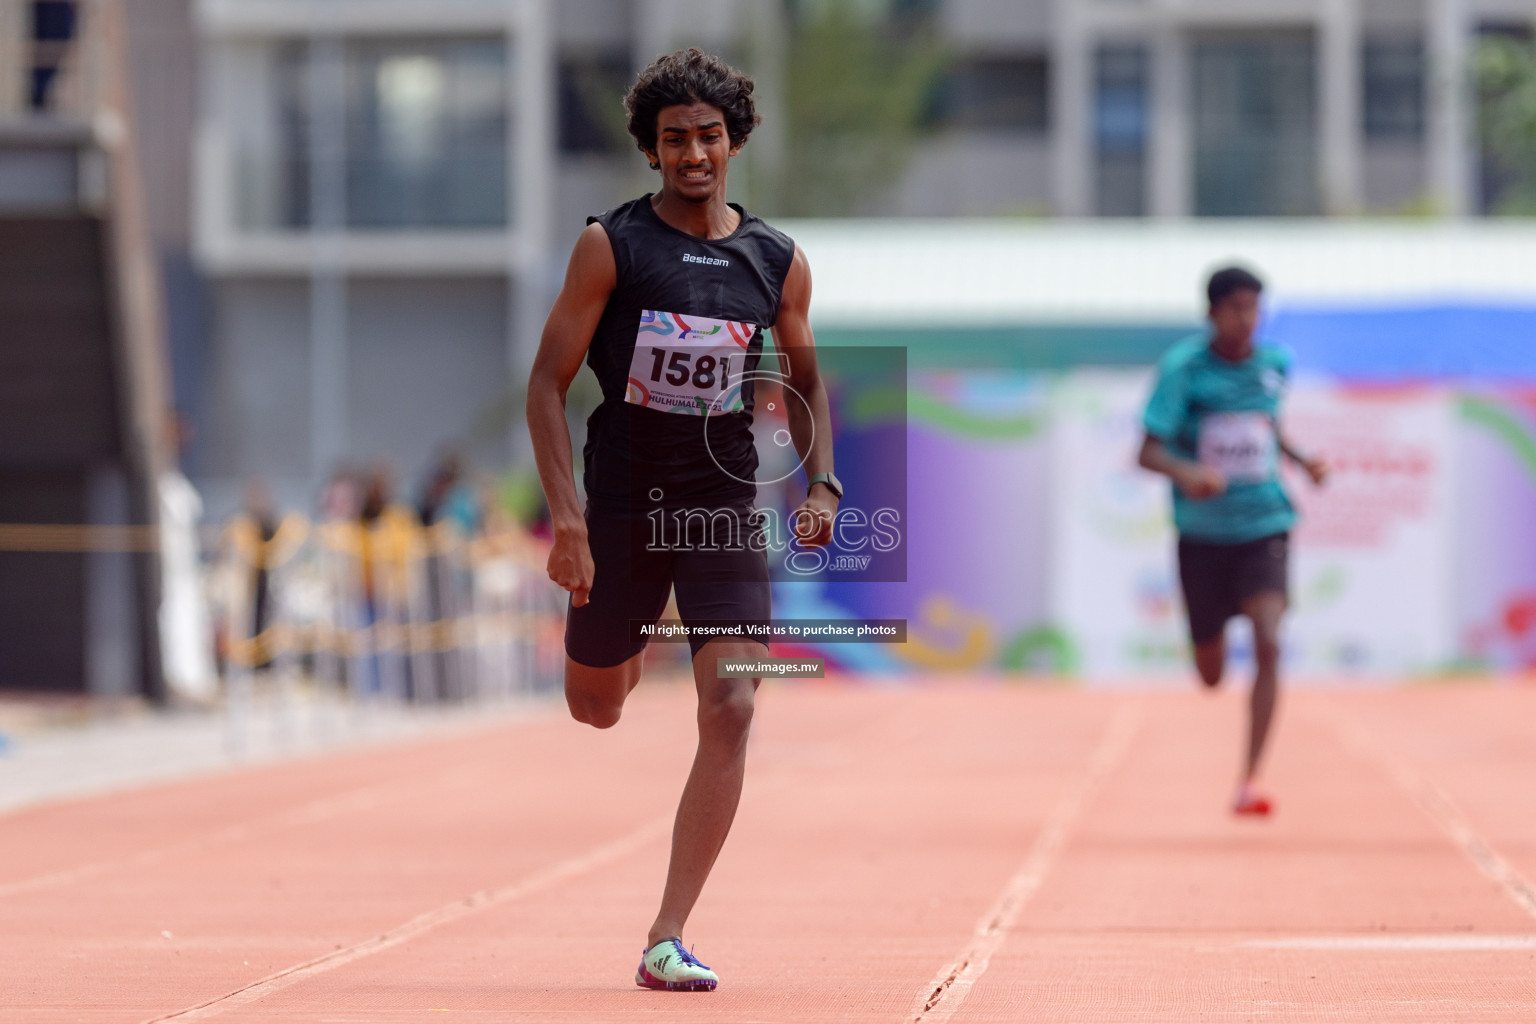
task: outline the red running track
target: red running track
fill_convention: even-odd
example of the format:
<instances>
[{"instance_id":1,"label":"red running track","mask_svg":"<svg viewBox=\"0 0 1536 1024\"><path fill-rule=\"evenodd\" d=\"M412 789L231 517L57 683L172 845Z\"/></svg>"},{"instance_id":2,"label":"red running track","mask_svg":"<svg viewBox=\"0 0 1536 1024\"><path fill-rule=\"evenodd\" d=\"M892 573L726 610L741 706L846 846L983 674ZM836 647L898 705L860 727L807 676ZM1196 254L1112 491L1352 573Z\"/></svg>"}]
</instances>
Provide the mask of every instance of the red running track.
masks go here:
<instances>
[{"instance_id":1,"label":"red running track","mask_svg":"<svg viewBox=\"0 0 1536 1024\"><path fill-rule=\"evenodd\" d=\"M1242 695L1097 693L1052 688L952 683L915 688L765 687L761 697L742 812L687 937L724 979L713 995L642 992L630 980L664 875L669 819L692 752L691 687L643 685L616 730L600 733L551 714L470 733L20 811L0 818L0 1021L534 1022L672 1021L1536 1021L1536 687L1463 685L1363 693L1311 690L1286 696L1270 773L1279 813L1271 822L1235 821L1225 812L1241 741Z\"/></svg>"}]
</instances>

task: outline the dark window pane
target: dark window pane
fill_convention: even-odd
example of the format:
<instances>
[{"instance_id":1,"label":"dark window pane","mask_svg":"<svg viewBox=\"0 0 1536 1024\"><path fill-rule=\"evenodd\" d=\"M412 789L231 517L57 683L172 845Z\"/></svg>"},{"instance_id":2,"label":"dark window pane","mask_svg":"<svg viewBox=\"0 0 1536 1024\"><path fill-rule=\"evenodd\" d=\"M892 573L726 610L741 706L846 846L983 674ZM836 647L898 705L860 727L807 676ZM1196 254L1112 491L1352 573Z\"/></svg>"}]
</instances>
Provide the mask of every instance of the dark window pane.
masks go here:
<instances>
[{"instance_id":1,"label":"dark window pane","mask_svg":"<svg viewBox=\"0 0 1536 1024\"><path fill-rule=\"evenodd\" d=\"M1211 34L1194 45L1195 210L1198 216L1308 215L1317 213L1315 49L1311 35Z\"/></svg>"},{"instance_id":2,"label":"dark window pane","mask_svg":"<svg viewBox=\"0 0 1536 1024\"><path fill-rule=\"evenodd\" d=\"M355 228L440 228L497 226L507 223L509 182L506 48L500 40L349 41L344 46L344 77L346 224ZM311 184L309 46L292 42L277 50L275 81L279 139L276 171L280 184L275 217L283 227L304 227L311 223L309 193Z\"/></svg>"},{"instance_id":3,"label":"dark window pane","mask_svg":"<svg viewBox=\"0 0 1536 1024\"><path fill-rule=\"evenodd\" d=\"M1365 133L1368 138L1416 140L1422 137L1424 128L1425 88L1425 59L1421 40L1366 40L1363 51L1363 108Z\"/></svg>"},{"instance_id":4,"label":"dark window pane","mask_svg":"<svg viewBox=\"0 0 1536 1024\"><path fill-rule=\"evenodd\" d=\"M310 187L308 67L309 47L301 43L286 43L279 48L275 61L276 74L274 80L277 92L279 141L277 155L279 180L277 219L281 227L303 227L309 224L309 191Z\"/></svg>"},{"instance_id":5,"label":"dark window pane","mask_svg":"<svg viewBox=\"0 0 1536 1024\"><path fill-rule=\"evenodd\" d=\"M357 44L348 46L347 163L348 223L357 227L451 226L485 226L505 223L507 207L507 136L505 48L498 40L418 44Z\"/></svg>"},{"instance_id":6,"label":"dark window pane","mask_svg":"<svg viewBox=\"0 0 1536 1024\"><path fill-rule=\"evenodd\" d=\"M1109 46L1098 49L1095 65L1095 138L1097 154L1096 185L1098 213L1108 216L1139 216L1145 213L1145 153L1147 132L1148 58L1145 46Z\"/></svg>"},{"instance_id":7,"label":"dark window pane","mask_svg":"<svg viewBox=\"0 0 1536 1024\"><path fill-rule=\"evenodd\" d=\"M76 16L74 3L67 0L38 0L32 4L32 39L39 41L60 41L69 40L74 37Z\"/></svg>"},{"instance_id":8,"label":"dark window pane","mask_svg":"<svg viewBox=\"0 0 1536 1024\"><path fill-rule=\"evenodd\" d=\"M559 146L563 153L616 153L626 150L629 144L622 101L631 78L628 56L622 52L567 54L560 59L558 73Z\"/></svg>"},{"instance_id":9,"label":"dark window pane","mask_svg":"<svg viewBox=\"0 0 1536 1024\"><path fill-rule=\"evenodd\" d=\"M1518 192L1525 178L1518 168L1512 167L1497 158L1489 146L1487 140L1482 139L1479 146L1477 183L1477 203L1479 212L1486 214L1496 213L1504 203ZM1529 24L1486 19L1478 24L1479 37L1502 36L1525 44L1533 40L1533 31Z\"/></svg>"},{"instance_id":10,"label":"dark window pane","mask_svg":"<svg viewBox=\"0 0 1536 1024\"><path fill-rule=\"evenodd\" d=\"M1043 55L1014 57L975 57L958 61L950 70L941 86L937 113L939 124L950 127L1043 131L1048 127L1047 60Z\"/></svg>"}]
</instances>

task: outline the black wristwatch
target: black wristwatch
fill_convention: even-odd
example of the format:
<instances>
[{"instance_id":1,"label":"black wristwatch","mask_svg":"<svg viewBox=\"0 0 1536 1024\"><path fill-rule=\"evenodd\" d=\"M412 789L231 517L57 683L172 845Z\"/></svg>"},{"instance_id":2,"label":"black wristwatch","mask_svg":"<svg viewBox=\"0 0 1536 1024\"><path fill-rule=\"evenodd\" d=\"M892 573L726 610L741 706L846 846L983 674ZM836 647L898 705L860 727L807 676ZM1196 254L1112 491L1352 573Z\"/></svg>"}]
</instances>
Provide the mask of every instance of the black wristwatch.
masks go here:
<instances>
[{"instance_id":1,"label":"black wristwatch","mask_svg":"<svg viewBox=\"0 0 1536 1024\"><path fill-rule=\"evenodd\" d=\"M807 493L817 483L825 484L839 500L843 497L843 488L837 477L830 472L809 475L807 479Z\"/></svg>"}]
</instances>

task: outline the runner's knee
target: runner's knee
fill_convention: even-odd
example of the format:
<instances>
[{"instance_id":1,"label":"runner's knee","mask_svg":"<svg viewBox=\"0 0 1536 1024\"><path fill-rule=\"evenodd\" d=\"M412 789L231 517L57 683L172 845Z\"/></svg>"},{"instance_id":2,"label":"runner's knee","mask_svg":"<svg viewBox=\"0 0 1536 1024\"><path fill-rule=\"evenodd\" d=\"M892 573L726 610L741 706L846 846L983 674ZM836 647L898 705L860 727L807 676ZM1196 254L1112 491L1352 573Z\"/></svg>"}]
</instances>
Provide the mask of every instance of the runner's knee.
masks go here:
<instances>
[{"instance_id":1,"label":"runner's knee","mask_svg":"<svg viewBox=\"0 0 1536 1024\"><path fill-rule=\"evenodd\" d=\"M1281 651L1278 637L1270 634L1263 634L1255 636L1255 659L1260 668L1272 668L1278 665Z\"/></svg>"},{"instance_id":2,"label":"runner's knee","mask_svg":"<svg viewBox=\"0 0 1536 1024\"><path fill-rule=\"evenodd\" d=\"M755 707L755 696L751 686L739 686L700 702L699 721L701 732L724 737L739 737L749 730Z\"/></svg>"},{"instance_id":3,"label":"runner's knee","mask_svg":"<svg viewBox=\"0 0 1536 1024\"><path fill-rule=\"evenodd\" d=\"M601 729L611 728L621 719L622 705L598 700L584 694L567 693L567 701L572 717L577 721Z\"/></svg>"},{"instance_id":4,"label":"runner's knee","mask_svg":"<svg viewBox=\"0 0 1536 1024\"><path fill-rule=\"evenodd\" d=\"M1199 676L1203 684L1208 687L1216 687L1221 681L1224 671L1225 656L1224 641L1219 640L1206 644L1197 644L1195 648L1195 662Z\"/></svg>"}]
</instances>

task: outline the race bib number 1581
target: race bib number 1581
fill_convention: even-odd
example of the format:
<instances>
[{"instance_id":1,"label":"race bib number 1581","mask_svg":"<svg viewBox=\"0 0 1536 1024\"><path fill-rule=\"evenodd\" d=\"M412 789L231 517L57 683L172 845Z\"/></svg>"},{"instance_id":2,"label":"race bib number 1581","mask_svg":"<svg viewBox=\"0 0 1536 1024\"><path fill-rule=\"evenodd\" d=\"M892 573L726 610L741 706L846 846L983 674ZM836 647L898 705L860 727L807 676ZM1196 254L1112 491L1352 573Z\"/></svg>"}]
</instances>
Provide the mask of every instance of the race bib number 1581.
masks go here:
<instances>
[{"instance_id":1,"label":"race bib number 1581","mask_svg":"<svg viewBox=\"0 0 1536 1024\"><path fill-rule=\"evenodd\" d=\"M690 315L648 310L642 311L633 353L625 401L666 412L699 415L742 410L740 375L745 371L748 348L757 328L750 323L712 319Z\"/></svg>"}]
</instances>

